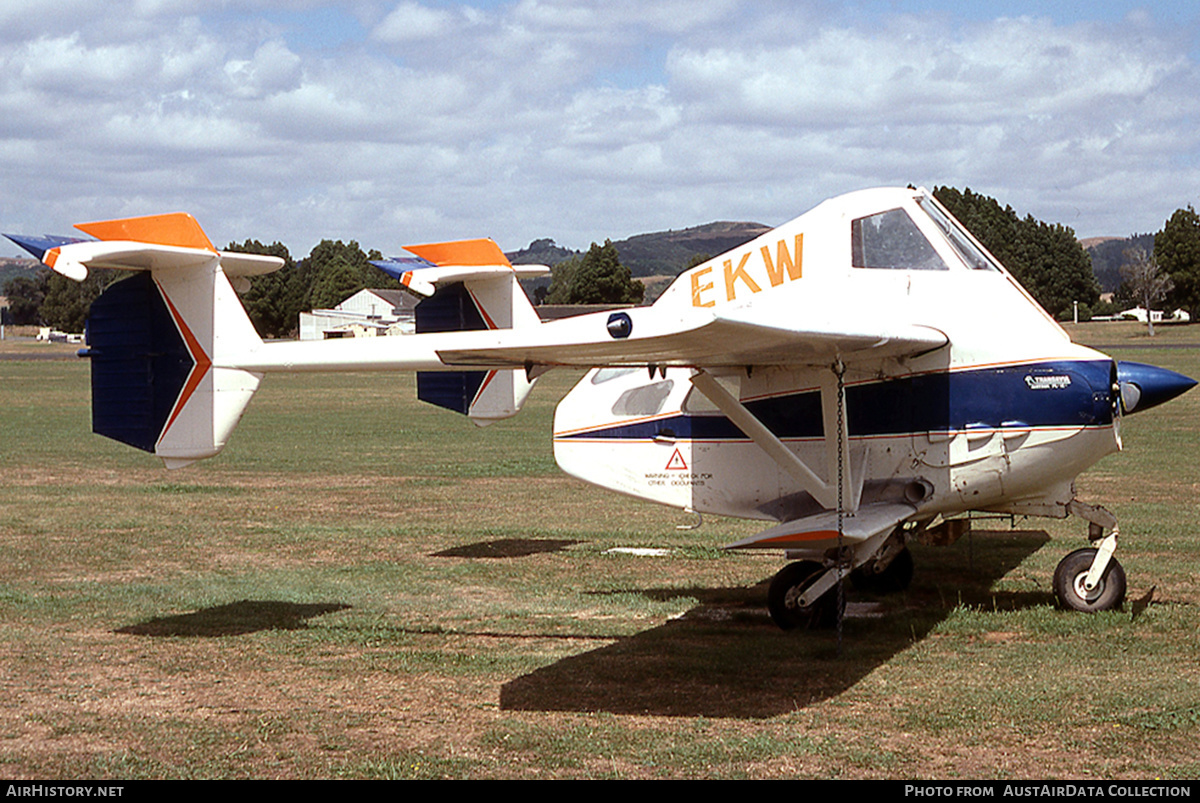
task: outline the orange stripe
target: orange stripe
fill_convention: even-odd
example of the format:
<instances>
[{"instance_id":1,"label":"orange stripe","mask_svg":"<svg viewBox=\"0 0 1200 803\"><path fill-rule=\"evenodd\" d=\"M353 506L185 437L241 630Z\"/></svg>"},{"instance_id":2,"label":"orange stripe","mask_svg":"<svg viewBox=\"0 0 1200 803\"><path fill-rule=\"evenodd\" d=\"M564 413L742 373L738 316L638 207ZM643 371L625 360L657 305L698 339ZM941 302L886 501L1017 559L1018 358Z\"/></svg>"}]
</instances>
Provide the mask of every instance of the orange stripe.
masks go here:
<instances>
[{"instance_id":1,"label":"orange stripe","mask_svg":"<svg viewBox=\"0 0 1200 803\"><path fill-rule=\"evenodd\" d=\"M783 544L795 542L806 542L828 540L836 540L839 534L835 531L812 531L805 533L801 533L777 536L772 538L758 540L754 542L755 545L764 544Z\"/></svg>"},{"instance_id":2,"label":"orange stripe","mask_svg":"<svg viewBox=\"0 0 1200 803\"><path fill-rule=\"evenodd\" d=\"M77 224L76 228L102 241L126 240L163 245L203 249L211 251L216 250L195 219L187 213L166 214Z\"/></svg>"},{"instance_id":3,"label":"orange stripe","mask_svg":"<svg viewBox=\"0 0 1200 803\"><path fill-rule=\"evenodd\" d=\"M489 329L490 330L494 330L499 328L487 312L474 293L469 290L467 291L476 307L480 313Z\"/></svg>"},{"instance_id":4,"label":"orange stripe","mask_svg":"<svg viewBox=\"0 0 1200 803\"><path fill-rule=\"evenodd\" d=\"M158 287L195 362L194 366L176 403L159 439L161 441L185 406L212 364L209 358L169 298L156 281Z\"/></svg>"},{"instance_id":5,"label":"orange stripe","mask_svg":"<svg viewBox=\"0 0 1200 803\"><path fill-rule=\"evenodd\" d=\"M494 370L488 373L474 397L470 406L474 406L479 400L490 383L494 378L498 372Z\"/></svg>"}]
</instances>

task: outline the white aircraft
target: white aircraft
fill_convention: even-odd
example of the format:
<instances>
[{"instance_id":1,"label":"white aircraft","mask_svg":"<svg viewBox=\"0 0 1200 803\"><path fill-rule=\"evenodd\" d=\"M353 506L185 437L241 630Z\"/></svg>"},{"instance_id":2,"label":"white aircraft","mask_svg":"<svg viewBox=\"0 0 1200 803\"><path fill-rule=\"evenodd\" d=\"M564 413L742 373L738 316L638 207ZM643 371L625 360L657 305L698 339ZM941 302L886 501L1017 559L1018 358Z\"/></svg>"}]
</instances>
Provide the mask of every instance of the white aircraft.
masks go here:
<instances>
[{"instance_id":1,"label":"white aircraft","mask_svg":"<svg viewBox=\"0 0 1200 803\"><path fill-rule=\"evenodd\" d=\"M782 550L791 559L769 586L768 609L780 627L825 626L840 616L840 594L830 592L846 574L871 588L903 588L912 576L911 540L950 543L969 529L968 511L1063 518L1073 513L1087 521L1093 547L1073 551L1057 566L1052 587L1062 606L1087 612L1120 606L1127 581L1113 554L1119 534L1115 516L1075 498L1074 479L1097 460L1121 448L1120 417L1171 399L1196 383L1172 371L1114 360L1073 342L986 250L925 190L872 189L835 198L771 232L682 274L654 305L542 323L517 282L546 268L511 265L492 240L411 246L412 257L376 263L424 299L417 307L417 335L390 338L263 343L235 296L251 276L280 268L278 258L217 251L191 216L177 214L79 225L96 240L12 237L57 272L81 281L93 267L132 269L136 275L110 286L92 306L88 336L92 370L94 431L158 455L172 469L219 453L265 373L277 371L417 371L419 398L487 424L517 414L538 376L559 365L591 369L558 406L553 435L556 461L570 475L625 494L693 512L763 520L772 526L730 548Z\"/></svg>"}]
</instances>

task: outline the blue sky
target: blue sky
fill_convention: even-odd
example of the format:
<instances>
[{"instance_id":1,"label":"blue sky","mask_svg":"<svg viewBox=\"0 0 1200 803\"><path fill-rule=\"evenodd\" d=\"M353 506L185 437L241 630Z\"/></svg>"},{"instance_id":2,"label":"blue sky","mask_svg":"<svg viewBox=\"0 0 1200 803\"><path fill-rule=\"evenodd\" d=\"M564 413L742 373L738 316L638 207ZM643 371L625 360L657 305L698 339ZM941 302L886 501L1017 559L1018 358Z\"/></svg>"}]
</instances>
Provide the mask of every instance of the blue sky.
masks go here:
<instances>
[{"instance_id":1,"label":"blue sky","mask_svg":"<svg viewBox=\"0 0 1200 803\"><path fill-rule=\"evenodd\" d=\"M491 235L507 250L544 236L578 249L593 241L726 219L779 224L842 192L882 185L968 186L1041 219L1072 226L1080 237L1156 231L1175 208L1200 201L1200 9L1194 2L949 3L932 0L853 2L554 0L455 2L138 0L107 5L81 0L0 1L0 231L69 233L74 222L170 211L192 212L218 245L248 238L283 242L300 257L322 238L352 239L387 253L412 242Z\"/></svg>"}]
</instances>

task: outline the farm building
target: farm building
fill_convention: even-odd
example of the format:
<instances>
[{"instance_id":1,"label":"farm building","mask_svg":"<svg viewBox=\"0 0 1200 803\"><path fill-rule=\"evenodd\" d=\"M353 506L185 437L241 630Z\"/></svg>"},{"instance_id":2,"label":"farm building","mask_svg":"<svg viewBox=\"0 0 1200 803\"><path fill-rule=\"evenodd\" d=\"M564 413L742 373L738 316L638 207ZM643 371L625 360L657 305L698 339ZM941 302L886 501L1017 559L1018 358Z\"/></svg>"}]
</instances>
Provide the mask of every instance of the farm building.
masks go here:
<instances>
[{"instance_id":1,"label":"farm building","mask_svg":"<svg viewBox=\"0 0 1200 803\"><path fill-rule=\"evenodd\" d=\"M415 325L415 307L418 299L401 290L381 289L364 289L346 299L331 309L315 309L310 312L301 312L299 318L300 340L315 340L348 337L377 336L413 333Z\"/></svg>"}]
</instances>

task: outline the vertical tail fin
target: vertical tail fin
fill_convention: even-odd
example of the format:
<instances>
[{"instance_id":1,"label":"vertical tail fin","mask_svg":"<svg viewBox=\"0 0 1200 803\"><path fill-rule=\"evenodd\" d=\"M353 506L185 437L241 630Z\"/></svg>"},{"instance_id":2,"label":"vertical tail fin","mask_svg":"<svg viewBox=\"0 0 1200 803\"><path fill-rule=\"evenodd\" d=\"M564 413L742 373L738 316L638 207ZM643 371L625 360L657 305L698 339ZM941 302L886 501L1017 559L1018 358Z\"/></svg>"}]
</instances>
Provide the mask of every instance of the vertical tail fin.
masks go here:
<instances>
[{"instance_id":1,"label":"vertical tail fin","mask_svg":"<svg viewBox=\"0 0 1200 803\"><path fill-rule=\"evenodd\" d=\"M221 355L235 343L244 350L260 342L224 274L219 270L196 269L172 273L142 272L111 285L93 304L88 327L88 354L92 360L93 431L156 454L172 469L219 453L259 384L260 375L220 365Z\"/></svg>"},{"instance_id":2,"label":"vertical tail fin","mask_svg":"<svg viewBox=\"0 0 1200 803\"><path fill-rule=\"evenodd\" d=\"M223 253L215 250L193 219L186 215L169 215L86 224L79 227L102 240L52 243L38 257L55 270L78 280L86 277L88 269L100 267L133 270L135 275L110 285L93 304L89 318L87 355L92 361L93 431L160 456L171 469L220 452L258 385L262 375L224 366L223 357L262 345L231 285L226 270L238 277L277 269L283 262L271 257Z\"/></svg>"},{"instance_id":3,"label":"vertical tail fin","mask_svg":"<svg viewBox=\"0 0 1200 803\"><path fill-rule=\"evenodd\" d=\"M416 307L416 332L422 333L520 328L541 325L538 317L520 285L519 278L543 275L549 271L543 266L512 266L494 241L483 239L406 247L419 258L373 263L402 282L411 292L426 296ZM422 371L417 373L418 399L469 416L476 425L485 426L518 413L535 381L529 379L522 368L484 371Z\"/></svg>"}]
</instances>

